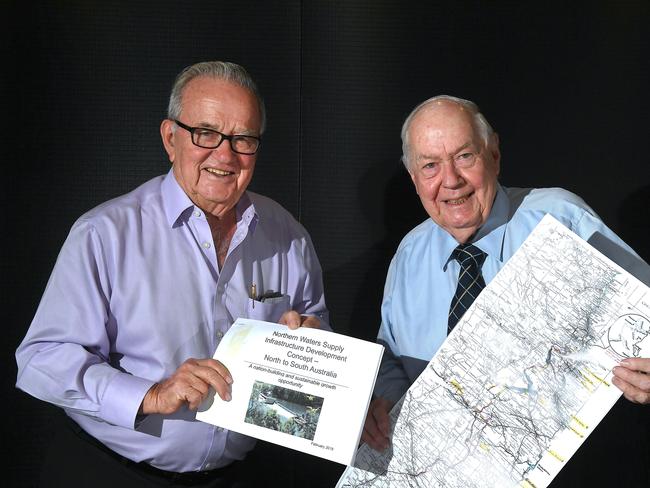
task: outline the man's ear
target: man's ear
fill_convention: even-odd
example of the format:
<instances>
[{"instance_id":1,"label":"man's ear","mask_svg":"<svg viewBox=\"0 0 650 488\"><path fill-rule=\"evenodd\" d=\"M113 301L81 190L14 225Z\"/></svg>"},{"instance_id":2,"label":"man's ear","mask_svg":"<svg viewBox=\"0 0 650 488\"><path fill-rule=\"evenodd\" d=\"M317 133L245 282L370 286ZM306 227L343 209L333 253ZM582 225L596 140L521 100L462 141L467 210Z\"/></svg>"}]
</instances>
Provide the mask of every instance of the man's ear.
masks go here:
<instances>
[{"instance_id":1,"label":"man's ear","mask_svg":"<svg viewBox=\"0 0 650 488\"><path fill-rule=\"evenodd\" d=\"M173 165L175 156L175 149L174 132L173 128L174 122L169 119L164 119L161 124L160 128L160 132L163 144L166 151L168 155L169 160Z\"/></svg>"}]
</instances>

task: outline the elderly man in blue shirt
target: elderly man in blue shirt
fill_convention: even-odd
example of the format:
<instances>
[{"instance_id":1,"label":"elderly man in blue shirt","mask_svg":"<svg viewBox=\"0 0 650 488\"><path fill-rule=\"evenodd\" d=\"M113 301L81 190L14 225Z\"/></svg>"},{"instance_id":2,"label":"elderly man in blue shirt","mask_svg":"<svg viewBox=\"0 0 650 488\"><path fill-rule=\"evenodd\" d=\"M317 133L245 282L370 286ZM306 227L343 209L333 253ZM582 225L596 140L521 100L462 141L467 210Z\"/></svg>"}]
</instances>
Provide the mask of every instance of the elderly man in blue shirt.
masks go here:
<instances>
[{"instance_id":1,"label":"elderly man in blue shirt","mask_svg":"<svg viewBox=\"0 0 650 488\"><path fill-rule=\"evenodd\" d=\"M431 218L410 231L401 242L391 262L386 280L381 312L383 318L377 338L386 348L373 399L366 420L362 440L376 450L385 450L389 444L389 411L419 375L447 337L448 329L463 313L451 306L458 285L461 266L452 254L457 248L472 260L477 259L484 283L489 283L519 247L547 212L585 240L598 240L602 249L614 250L612 258L628 269L641 260L624 242L617 237L579 197L563 189L535 189L507 188L499 185L500 155L498 138L474 102L443 95L430 99L417 106L406 119L402 128L403 160L425 209ZM614 371L614 383L630 401L650 404L650 359L625 359Z\"/></svg>"},{"instance_id":2,"label":"elderly man in blue shirt","mask_svg":"<svg viewBox=\"0 0 650 488\"><path fill-rule=\"evenodd\" d=\"M180 73L172 89L167 117L159 130L172 167L168 173L86 213L74 224L62 248L35 317L17 353L18 388L63 408L70 419L72 434L53 444L58 461L46 462L43 483L54 486L240 486L240 472L231 469L254 446L254 439L195 420L195 411L212 389L224 400L229 401L233 379L225 365L211 358L218 344L236 318L245 317L283 323L294 329L300 326L329 328L320 266L308 233L286 210L268 198L248 191L265 125L264 104L252 79L242 67L228 62L205 62L190 66Z\"/></svg>"}]
</instances>

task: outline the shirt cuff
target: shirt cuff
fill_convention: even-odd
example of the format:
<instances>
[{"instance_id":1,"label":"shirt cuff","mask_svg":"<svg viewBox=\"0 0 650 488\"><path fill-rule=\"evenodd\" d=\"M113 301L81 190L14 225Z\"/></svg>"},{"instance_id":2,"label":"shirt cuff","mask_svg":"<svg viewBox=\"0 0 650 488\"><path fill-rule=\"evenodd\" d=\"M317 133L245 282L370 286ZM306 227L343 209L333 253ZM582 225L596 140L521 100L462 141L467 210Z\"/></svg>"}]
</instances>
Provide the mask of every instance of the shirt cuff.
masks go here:
<instances>
[{"instance_id":1,"label":"shirt cuff","mask_svg":"<svg viewBox=\"0 0 650 488\"><path fill-rule=\"evenodd\" d=\"M141 404L144 397L148 391L155 383L151 381L125 373L119 372L111 381L106 390L102 401L101 410L101 418L111 424L131 429L135 428L136 417Z\"/></svg>"}]
</instances>

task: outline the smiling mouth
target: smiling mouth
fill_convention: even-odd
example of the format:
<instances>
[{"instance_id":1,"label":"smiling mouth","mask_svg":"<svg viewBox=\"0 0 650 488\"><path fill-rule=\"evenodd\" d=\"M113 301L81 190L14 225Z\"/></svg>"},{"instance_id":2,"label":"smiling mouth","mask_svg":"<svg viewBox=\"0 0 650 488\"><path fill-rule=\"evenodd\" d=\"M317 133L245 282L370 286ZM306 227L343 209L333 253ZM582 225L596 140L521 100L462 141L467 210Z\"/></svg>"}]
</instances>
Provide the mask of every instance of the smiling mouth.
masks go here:
<instances>
[{"instance_id":1,"label":"smiling mouth","mask_svg":"<svg viewBox=\"0 0 650 488\"><path fill-rule=\"evenodd\" d=\"M470 194L463 197L455 199L451 199L445 200L445 204L455 206L464 204L472 195L473 194Z\"/></svg>"},{"instance_id":2,"label":"smiling mouth","mask_svg":"<svg viewBox=\"0 0 650 488\"><path fill-rule=\"evenodd\" d=\"M229 176L234 174L234 172L221 170L216 168L205 168L205 170L211 174L218 176Z\"/></svg>"},{"instance_id":3,"label":"smiling mouth","mask_svg":"<svg viewBox=\"0 0 650 488\"><path fill-rule=\"evenodd\" d=\"M460 205L464 203L467 199L466 198L462 198L460 199L452 200L448 200L445 202L449 205Z\"/></svg>"}]
</instances>

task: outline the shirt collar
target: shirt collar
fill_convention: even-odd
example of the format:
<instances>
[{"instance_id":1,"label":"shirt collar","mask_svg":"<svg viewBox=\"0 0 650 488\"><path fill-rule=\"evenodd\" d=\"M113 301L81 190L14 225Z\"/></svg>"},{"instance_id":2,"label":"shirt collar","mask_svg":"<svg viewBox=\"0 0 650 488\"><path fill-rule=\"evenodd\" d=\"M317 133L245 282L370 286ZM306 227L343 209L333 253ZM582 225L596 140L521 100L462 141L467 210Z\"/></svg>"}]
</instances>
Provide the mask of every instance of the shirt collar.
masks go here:
<instances>
[{"instance_id":1,"label":"shirt collar","mask_svg":"<svg viewBox=\"0 0 650 488\"><path fill-rule=\"evenodd\" d=\"M161 189L164 208L168 224L172 227L176 227L186 220L194 207L193 203L178 183L173 173L173 168L171 168L163 180Z\"/></svg>"},{"instance_id":2,"label":"shirt collar","mask_svg":"<svg viewBox=\"0 0 650 488\"><path fill-rule=\"evenodd\" d=\"M488 258L498 259L499 261L503 261L502 248L506 227L510 212L510 203L506 193L501 186L497 182L497 191L494 203L487 219L470 242L483 251L488 254ZM453 251L459 243L449 233L437 225L435 230L442 235L439 236L439 251L438 258L440 267L445 270Z\"/></svg>"},{"instance_id":3,"label":"shirt collar","mask_svg":"<svg viewBox=\"0 0 650 488\"><path fill-rule=\"evenodd\" d=\"M194 204L181 187L173 174L173 169L170 169L162 183L162 196L164 208L168 223L172 227L176 227L185 222L195 208L200 211ZM242 196L235 207L238 226L242 223L250 227L251 233L255 229L258 217L254 204L246 191Z\"/></svg>"},{"instance_id":4,"label":"shirt collar","mask_svg":"<svg viewBox=\"0 0 650 488\"><path fill-rule=\"evenodd\" d=\"M253 202L248 192L244 192L241 197L236 206L237 222L237 227L246 226L252 234L254 233L259 217Z\"/></svg>"}]
</instances>

